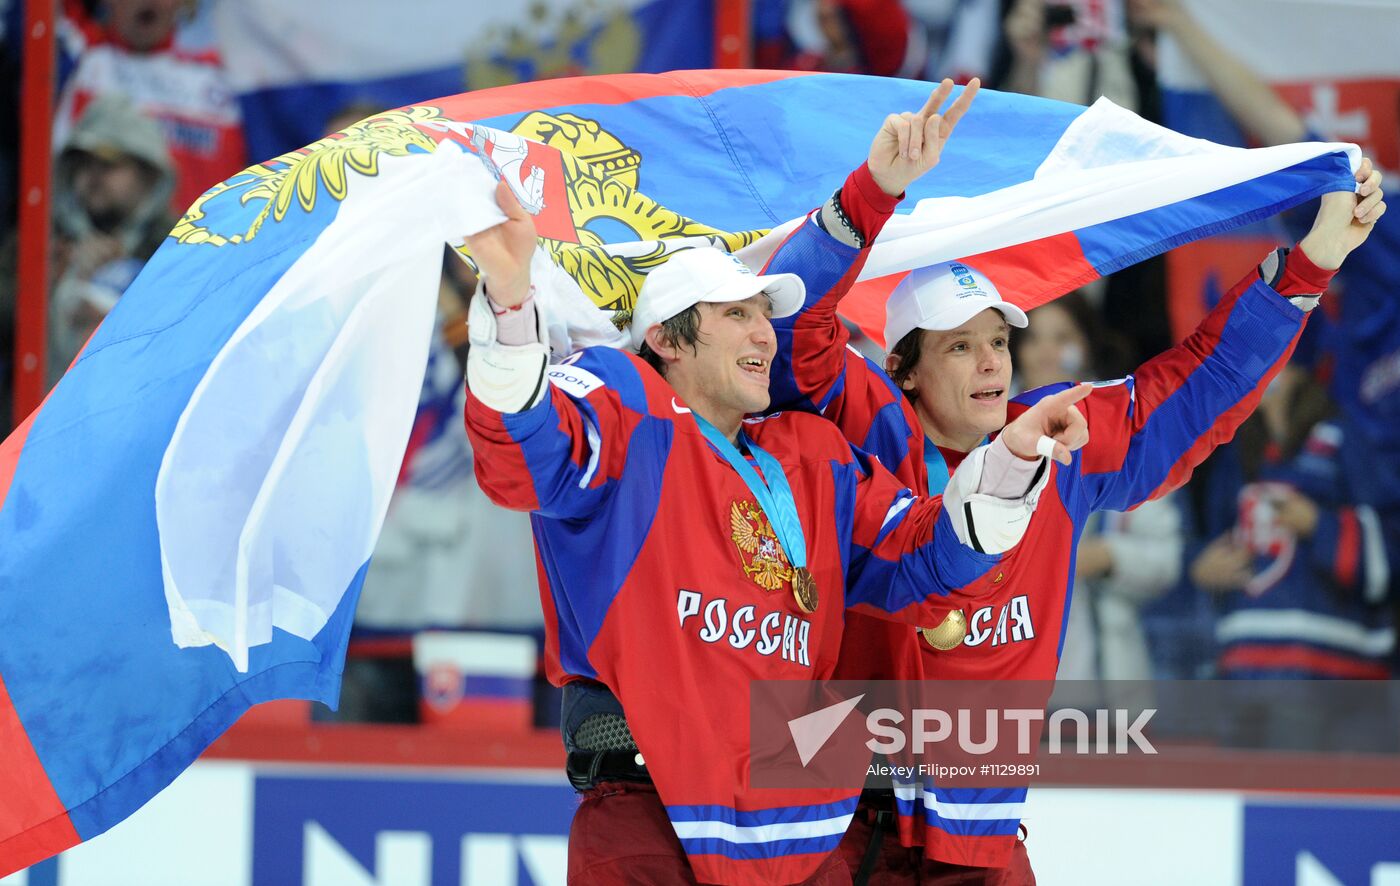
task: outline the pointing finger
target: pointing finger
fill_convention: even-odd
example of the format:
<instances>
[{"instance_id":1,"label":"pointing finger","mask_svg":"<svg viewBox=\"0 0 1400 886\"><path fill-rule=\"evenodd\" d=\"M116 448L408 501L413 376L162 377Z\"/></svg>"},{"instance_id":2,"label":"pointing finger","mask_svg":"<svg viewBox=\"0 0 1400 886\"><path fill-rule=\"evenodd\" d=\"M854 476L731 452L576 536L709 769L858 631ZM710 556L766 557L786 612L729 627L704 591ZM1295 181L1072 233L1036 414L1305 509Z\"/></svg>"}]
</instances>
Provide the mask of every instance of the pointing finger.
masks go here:
<instances>
[{"instance_id":1,"label":"pointing finger","mask_svg":"<svg viewBox=\"0 0 1400 886\"><path fill-rule=\"evenodd\" d=\"M1093 390L1092 384L1084 382L1048 397L1041 402L1046 404L1047 410L1057 415L1062 413L1074 404L1086 398Z\"/></svg>"}]
</instances>

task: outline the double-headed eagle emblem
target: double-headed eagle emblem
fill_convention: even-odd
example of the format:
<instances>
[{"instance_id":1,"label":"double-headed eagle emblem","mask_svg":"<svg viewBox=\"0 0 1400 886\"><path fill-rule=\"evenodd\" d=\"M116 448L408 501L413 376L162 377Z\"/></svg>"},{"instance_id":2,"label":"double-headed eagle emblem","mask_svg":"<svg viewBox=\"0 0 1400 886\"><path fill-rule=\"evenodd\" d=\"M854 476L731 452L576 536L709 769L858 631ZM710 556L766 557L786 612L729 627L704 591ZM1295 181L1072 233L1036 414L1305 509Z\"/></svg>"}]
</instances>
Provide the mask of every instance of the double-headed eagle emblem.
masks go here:
<instances>
[{"instance_id":1,"label":"double-headed eagle emblem","mask_svg":"<svg viewBox=\"0 0 1400 886\"><path fill-rule=\"evenodd\" d=\"M778 590L791 580L793 571L770 523L756 503L749 501L735 501L731 508L731 537L740 553L740 559L744 573L762 588L768 591Z\"/></svg>"}]
</instances>

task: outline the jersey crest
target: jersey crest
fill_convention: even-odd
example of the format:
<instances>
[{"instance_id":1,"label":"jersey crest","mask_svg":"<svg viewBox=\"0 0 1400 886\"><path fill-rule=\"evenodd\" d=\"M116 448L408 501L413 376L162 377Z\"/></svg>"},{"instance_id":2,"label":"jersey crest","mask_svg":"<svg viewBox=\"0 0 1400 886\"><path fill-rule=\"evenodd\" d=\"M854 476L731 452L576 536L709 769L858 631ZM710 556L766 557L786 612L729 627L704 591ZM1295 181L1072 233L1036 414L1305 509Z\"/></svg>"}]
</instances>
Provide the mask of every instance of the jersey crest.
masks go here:
<instances>
[{"instance_id":1,"label":"jersey crest","mask_svg":"<svg viewBox=\"0 0 1400 886\"><path fill-rule=\"evenodd\" d=\"M731 508L731 537L738 551L744 573L760 587L767 591L775 591L791 580L793 571L770 523L757 503L752 501L734 501Z\"/></svg>"}]
</instances>

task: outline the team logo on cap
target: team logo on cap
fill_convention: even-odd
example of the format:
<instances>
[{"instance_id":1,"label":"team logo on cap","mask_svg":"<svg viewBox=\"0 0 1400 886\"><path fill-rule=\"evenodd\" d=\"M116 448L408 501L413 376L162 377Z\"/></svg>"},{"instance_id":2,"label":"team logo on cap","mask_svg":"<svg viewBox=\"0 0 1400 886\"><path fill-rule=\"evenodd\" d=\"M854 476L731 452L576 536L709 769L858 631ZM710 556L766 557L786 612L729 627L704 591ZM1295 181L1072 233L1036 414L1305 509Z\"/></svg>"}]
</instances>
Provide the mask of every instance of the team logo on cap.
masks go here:
<instances>
[{"instance_id":1,"label":"team logo on cap","mask_svg":"<svg viewBox=\"0 0 1400 886\"><path fill-rule=\"evenodd\" d=\"M979 285L970 269L963 265L954 263L949 266L949 270L960 287L966 291L958 293L959 298L979 295L984 296L988 295Z\"/></svg>"},{"instance_id":2,"label":"team logo on cap","mask_svg":"<svg viewBox=\"0 0 1400 886\"><path fill-rule=\"evenodd\" d=\"M731 522L732 538L740 554L741 563L744 573L760 587L768 591L775 591L792 579L793 571L770 523L757 503L752 501L734 501L731 510Z\"/></svg>"},{"instance_id":3,"label":"team logo on cap","mask_svg":"<svg viewBox=\"0 0 1400 886\"><path fill-rule=\"evenodd\" d=\"M749 276L755 276L753 271L741 260L736 256L731 253L724 252L725 257L729 259L740 272Z\"/></svg>"}]
</instances>

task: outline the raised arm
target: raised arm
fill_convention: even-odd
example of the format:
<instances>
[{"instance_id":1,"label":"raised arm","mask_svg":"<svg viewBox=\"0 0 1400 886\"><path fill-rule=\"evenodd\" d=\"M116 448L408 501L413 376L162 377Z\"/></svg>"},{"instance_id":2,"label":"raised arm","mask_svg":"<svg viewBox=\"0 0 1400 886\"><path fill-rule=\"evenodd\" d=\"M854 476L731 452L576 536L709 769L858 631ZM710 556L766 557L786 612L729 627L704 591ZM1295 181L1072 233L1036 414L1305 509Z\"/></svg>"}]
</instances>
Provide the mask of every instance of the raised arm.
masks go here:
<instances>
[{"instance_id":1,"label":"raised arm","mask_svg":"<svg viewBox=\"0 0 1400 886\"><path fill-rule=\"evenodd\" d=\"M655 423L643 421L647 413L646 381L635 359L603 347L583 351L561 364L550 366L543 321L530 279L529 262L535 248L535 229L532 220L503 182L498 186L497 199L508 220L467 239L481 272L482 284L469 309L471 347L468 355L466 425L475 456L475 470L480 487L496 504L513 509L535 511L551 517L579 517L594 513L616 483L630 448L656 459L664 458L664 440L643 439Z\"/></svg>"},{"instance_id":2,"label":"raised arm","mask_svg":"<svg viewBox=\"0 0 1400 886\"><path fill-rule=\"evenodd\" d=\"M1302 118L1256 73L1238 60L1234 54L1210 36L1177 0L1132 0L1133 14L1174 38L1191 61L1204 76L1214 93L1237 123L1253 139L1265 147L1305 141L1307 128Z\"/></svg>"},{"instance_id":3,"label":"raised arm","mask_svg":"<svg viewBox=\"0 0 1400 886\"><path fill-rule=\"evenodd\" d=\"M837 424L851 443L877 456L906 484L916 482L907 468L910 426L903 413L903 397L880 369L849 346L849 335L837 314L838 305L853 285L868 254L868 250L910 184L936 166L944 146L977 94L980 81L973 79L944 114L937 113L954 89L951 79L942 82L919 111L888 115L874 138L865 164L781 246L770 262L767 271L798 273L807 284L807 302L798 314L773 322L779 343L772 374L773 407L817 412Z\"/></svg>"},{"instance_id":4,"label":"raised arm","mask_svg":"<svg viewBox=\"0 0 1400 886\"><path fill-rule=\"evenodd\" d=\"M1277 250L1241 280L1183 343L1143 365L1132 377L1098 387L1083 404L1091 439L1079 458L1078 469L1083 481L1082 507L1125 510L1181 485L1216 446L1228 440L1255 407L1264 389L1286 362L1311 311L1347 255L1364 241L1385 209L1377 175L1369 175L1356 194L1337 192L1324 196L1313 229L1294 250ZM1058 387L1036 390L1013 401L1011 416Z\"/></svg>"}]
</instances>

